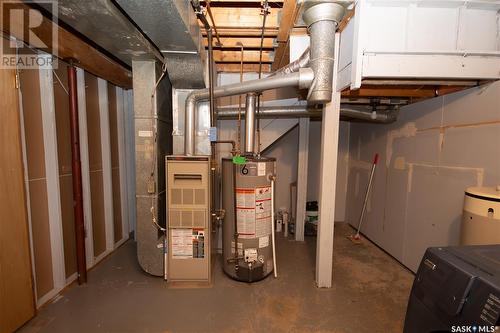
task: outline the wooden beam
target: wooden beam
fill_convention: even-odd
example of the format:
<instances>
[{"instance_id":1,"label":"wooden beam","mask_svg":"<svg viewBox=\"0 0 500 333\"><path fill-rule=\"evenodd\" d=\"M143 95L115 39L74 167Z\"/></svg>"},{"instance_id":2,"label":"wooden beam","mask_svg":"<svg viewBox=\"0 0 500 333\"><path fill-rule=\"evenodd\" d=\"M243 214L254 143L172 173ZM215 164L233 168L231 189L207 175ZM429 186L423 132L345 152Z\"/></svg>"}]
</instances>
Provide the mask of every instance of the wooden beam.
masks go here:
<instances>
[{"instance_id":1,"label":"wooden beam","mask_svg":"<svg viewBox=\"0 0 500 333\"><path fill-rule=\"evenodd\" d=\"M214 50L213 53L215 62L219 63L222 62L235 62L239 63L241 60L241 52L237 51L226 51ZM244 54L244 63L253 62L251 63L259 62L259 51L246 51ZM262 54L262 61L265 63L269 63L273 62L273 58L272 52L264 51Z\"/></svg>"},{"instance_id":2,"label":"wooden beam","mask_svg":"<svg viewBox=\"0 0 500 333\"><path fill-rule=\"evenodd\" d=\"M353 9L348 11L340 23L338 29L339 32L342 32L345 28L351 19L354 15L355 13L355 9Z\"/></svg>"},{"instance_id":3,"label":"wooden beam","mask_svg":"<svg viewBox=\"0 0 500 333\"><path fill-rule=\"evenodd\" d=\"M217 72L221 72L238 73L240 72L240 64L234 63L217 63L216 66ZM259 64L255 63L244 63L243 66L243 72L258 72L259 70ZM266 73L270 72L271 66L270 68L270 64L263 64L262 67L262 72Z\"/></svg>"},{"instance_id":4,"label":"wooden beam","mask_svg":"<svg viewBox=\"0 0 500 333\"><path fill-rule=\"evenodd\" d=\"M460 91L466 89L470 88L470 86L441 86L436 88L436 95L438 96L442 96L448 94Z\"/></svg>"},{"instance_id":5,"label":"wooden beam","mask_svg":"<svg viewBox=\"0 0 500 333\"><path fill-rule=\"evenodd\" d=\"M247 8L262 8L261 0L215 0L207 1L203 0L199 2L203 5L201 6L206 6L208 1L210 4L211 9L215 7L238 8L244 7ZM269 1L268 3L271 8L283 8L283 0L278 0L276 1Z\"/></svg>"},{"instance_id":6,"label":"wooden beam","mask_svg":"<svg viewBox=\"0 0 500 333\"><path fill-rule=\"evenodd\" d=\"M436 88L432 86L370 86L366 86L362 85L360 89L356 90L351 90L347 89L342 92L342 97L352 98L353 97L407 97L428 98L436 96Z\"/></svg>"},{"instance_id":7,"label":"wooden beam","mask_svg":"<svg viewBox=\"0 0 500 333\"><path fill-rule=\"evenodd\" d=\"M220 35L219 27L262 27L262 17L260 14L260 8L237 8L211 7L211 9L217 29ZM266 27L272 27L279 28L278 15L279 9L271 8L266 20ZM202 26L201 22L198 23Z\"/></svg>"},{"instance_id":8,"label":"wooden beam","mask_svg":"<svg viewBox=\"0 0 500 333\"><path fill-rule=\"evenodd\" d=\"M262 31L260 27L236 27L238 26L229 27L217 26L217 30L220 37L241 37L248 38L252 37L256 38L260 38ZM278 33L278 27L266 27L264 34L265 37L275 38ZM205 38L206 37L206 33L203 28L202 33Z\"/></svg>"},{"instance_id":9,"label":"wooden beam","mask_svg":"<svg viewBox=\"0 0 500 333\"><path fill-rule=\"evenodd\" d=\"M274 71L282 67L288 63L289 62L290 54L289 42L280 42L278 47L275 52L275 59L272 65L272 70Z\"/></svg>"},{"instance_id":10,"label":"wooden beam","mask_svg":"<svg viewBox=\"0 0 500 333\"><path fill-rule=\"evenodd\" d=\"M73 34L59 26L44 16L41 23L36 29L36 34L38 38L62 59L74 59L77 66L118 86L128 88L132 88L132 76L131 72L116 62L112 60ZM3 26L5 35L10 35L20 40L24 41L23 31L22 22L14 20L10 26ZM58 29L58 41L57 45L53 45L52 40L52 29ZM27 11L30 7L20 1L15 3L17 8Z\"/></svg>"},{"instance_id":11,"label":"wooden beam","mask_svg":"<svg viewBox=\"0 0 500 333\"><path fill-rule=\"evenodd\" d=\"M243 38L226 37L221 38L222 48L240 48L240 44L239 46L238 43L242 43L245 49L249 49L247 48L260 49L260 38L249 38L241 37ZM266 49L275 48L275 43L273 38L264 38L263 48ZM205 37L204 42L206 48L208 46L208 42Z\"/></svg>"},{"instance_id":12,"label":"wooden beam","mask_svg":"<svg viewBox=\"0 0 500 333\"><path fill-rule=\"evenodd\" d=\"M271 69L276 70L280 68L286 64L282 62L285 57L284 57L289 50L289 40L290 32L293 28L300 10L301 6L298 6L296 0L285 0L281 18L280 27L278 32L277 39L279 45L276 50L276 56L274 61Z\"/></svg>"},{"instance_id":13,"label":"wooden beam","mask_svg":"<svg viewBox=\"0 0 500 333\"><path fill-rule=\"evenodd\" d=\"M277 38L278 42L284 42L288 41L290 30L294 25L296 18L299 7L300 8L295 0L285 0L283 8L281 15L281 20L279 26L279 30Z\"/></svg>"}]
</instances>

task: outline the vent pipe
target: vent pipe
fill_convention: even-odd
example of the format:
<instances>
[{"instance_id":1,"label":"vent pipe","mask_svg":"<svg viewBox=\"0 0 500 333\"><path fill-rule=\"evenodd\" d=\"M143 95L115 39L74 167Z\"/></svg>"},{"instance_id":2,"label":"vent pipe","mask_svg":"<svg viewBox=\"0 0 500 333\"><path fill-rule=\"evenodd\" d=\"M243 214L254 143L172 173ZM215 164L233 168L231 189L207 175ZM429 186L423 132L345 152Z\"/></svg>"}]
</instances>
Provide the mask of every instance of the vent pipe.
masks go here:
<instances>
[{"instance_id":1,"label":"vent pipe","mask_svg":"<svg viewBox=\"0 0 500 333\"><path fill-rule=\"evenodd\" d=\"M309 90L308 97L308 101L313 104L325 103L331 101L332 92L335 34L339 23L345 15L346 8L341 4L334 2L328 2L306 1L304 5L305 7L303 18L308 27L310 35L310 55L309 66L313 69L315 78L313 83Z\"/></svg>"},{"instance_id":2,"label":"vent pipe","mask_svg":"<svg viewBox=\"0 0 500 333\"><path fill-rule=\"evenodd\" d=\"M238 95L244 94L252 92L256 93L272 89L297 86L303 88L308 88L312 83L314 76L313 71L308 68L302 68L298 72L288 75L254 80L223 86L215 87L213 91L214 98ZM209 89L202 89L191 92L186 99L185 113L185 155L190 156L194 155L195 147L195 116L197 112L197 103L202 100L207 100L209 97Z\"/></svg>"},{"instance_id":3,"label":"vent pipe","mask_svg":"<svg viewBox=\"0 0 500 333\"><path fill-rule=\"evenodd\" d=\"M305 117L314 118L322 118L322 110L305 106L295 106L281 106L261 107L259 111L259 117L264 118L301 118ZM397 120L399 109L398 107L392 107L384 111L375 112L368 110L360 110L341 105L340 116L362 121L382 124L391 123ZM219 119L237 119L238 115L238 107L223 107L217 109ZM246 117L246 111L242 111L244 112Z\"/></svg>"},{"instance_id":4,"label":"vent pipe","mask_svg":"<svg viewBox=\"0 0 500 333\"><path fill-rule=\"evenodd\" d=\"M281 71L285 75L274 75L266 78L213 88L212 98L254 93L259 93L266 90L289 87L309 88L308 101L312 104L329 102L332 96L334 39L335 34L338 24L342 19L345 13L345 7L350 2L342 1L333 2L327 1L307 0L304 5L305 9L303 16L311 36L310 52L303 55L300 59ZM195 150L195 117L197 113L197 102L209 99L209 89L193 91L187 98L185 109L185 155L192 156ZM301 68L305 63L309 63L310 68Z\"/></svg>"},{"instance_id":5,"label":"vent pipe","mask_svg":"<svg viewBox=\"0 0 500 333\"><path fill-rule=\"evenodd\" d=\"M257 94L253 93L246 94L245 122L245 153L253 155L254 151L255 143L255 120L256 106Z\"/></svg>"}]
</instances>

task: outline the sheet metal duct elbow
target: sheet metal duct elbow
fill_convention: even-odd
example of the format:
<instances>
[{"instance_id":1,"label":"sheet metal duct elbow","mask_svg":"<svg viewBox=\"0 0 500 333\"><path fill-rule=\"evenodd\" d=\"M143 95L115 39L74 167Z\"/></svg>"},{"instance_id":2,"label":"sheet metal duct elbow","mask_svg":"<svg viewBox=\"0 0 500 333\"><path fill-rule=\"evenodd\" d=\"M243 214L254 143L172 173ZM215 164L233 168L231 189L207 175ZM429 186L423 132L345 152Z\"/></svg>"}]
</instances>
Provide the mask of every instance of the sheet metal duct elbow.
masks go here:
<instances>
[{"instance_id":1,"label":"sheet metal duct elbow","mask_svg":"<svg viewBox=\"0 0 500 333\"><path fill-rule=\"evenodd\" d=\"M314 78L314 74L311 68L301 68L298 72L287 75L283 75L254 80L228 85L216 87L213 92L215 98L222 97L231 96L249 93L258 93L267 90L288 87L310 88ZM209 89L203 89L194 91L188 95L185 104L185 129L184 138L185 136L184 149L185 155L190 156L194 155L195 149L195 118L198 111L198 101L209 99Z\"/></svg>"},{"instance_id":2,"label":"sheet metal duct elbow","mask_svg":"<svg viewBox=\"0 0 500 333\"><path fill-rule=\"evenodd\" d=\"M331 101L333 76L334 52L334 44L335 33L339 23L345 15L347 2L335 1L318 1L310 0L305 2L305 9L303 14L303 18L308 27L310 35L310 55L309 66L313 69L315 78L308 94L308 101L313 104L325 103Z\"/></svg>"}]
</instances>

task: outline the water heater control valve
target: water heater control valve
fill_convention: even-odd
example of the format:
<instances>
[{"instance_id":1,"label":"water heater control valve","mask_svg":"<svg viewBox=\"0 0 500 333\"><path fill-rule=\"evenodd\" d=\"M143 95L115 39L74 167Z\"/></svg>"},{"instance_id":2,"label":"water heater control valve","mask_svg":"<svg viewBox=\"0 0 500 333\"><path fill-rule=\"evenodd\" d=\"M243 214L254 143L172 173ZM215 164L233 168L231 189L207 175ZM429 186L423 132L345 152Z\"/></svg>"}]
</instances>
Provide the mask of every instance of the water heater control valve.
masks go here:
<instances>
[{"instance_id":1,"label":"water heater control valve","mask_svg":"<svg viewBox=\"0 0 500 333\"><path fill-rule=\"evenodd\" d=\"M244 250L244 256L245 262L250 263L256 262L258 260L258 256L257 249L255 248L249 248Z\"/></svg>"}]
</instances>

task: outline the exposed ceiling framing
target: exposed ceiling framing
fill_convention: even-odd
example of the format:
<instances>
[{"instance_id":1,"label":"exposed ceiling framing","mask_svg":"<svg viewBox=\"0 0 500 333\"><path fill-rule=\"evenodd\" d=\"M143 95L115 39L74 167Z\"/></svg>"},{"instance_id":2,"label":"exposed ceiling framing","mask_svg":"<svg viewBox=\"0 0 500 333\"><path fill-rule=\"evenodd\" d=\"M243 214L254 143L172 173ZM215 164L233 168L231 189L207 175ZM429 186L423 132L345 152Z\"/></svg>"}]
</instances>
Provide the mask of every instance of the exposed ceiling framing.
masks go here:
<instances>
[{"instance_id":1,"label":"exposed ceiling framing","mask_svg":"<svg viewBox=\"0 0 500 333\"><path fill-rule=\"evenodd\" d=\"M216 29L220 42L214 37L214 57L218 71L233 72L239 72L241 60L241 45L243 45L243 71L258 71L259 66L260 50L263 17L261 13L262 5L261 0L205 0L200 3L210 9L211 15L209 21ZM289 27L293 25L294 19L288 17L289 7L295 7L296 0L274 0L268 2L269 10L266 21L262 51L262 72L269 72L276 58L276 52L279 47L279 35L283 35L284 23ZM207 39L204 33L205 44L207 48Z\"/></svg>"}]
</instances>

